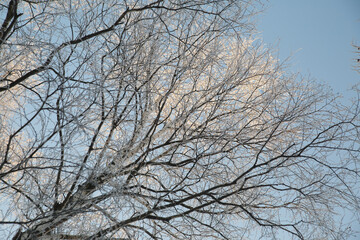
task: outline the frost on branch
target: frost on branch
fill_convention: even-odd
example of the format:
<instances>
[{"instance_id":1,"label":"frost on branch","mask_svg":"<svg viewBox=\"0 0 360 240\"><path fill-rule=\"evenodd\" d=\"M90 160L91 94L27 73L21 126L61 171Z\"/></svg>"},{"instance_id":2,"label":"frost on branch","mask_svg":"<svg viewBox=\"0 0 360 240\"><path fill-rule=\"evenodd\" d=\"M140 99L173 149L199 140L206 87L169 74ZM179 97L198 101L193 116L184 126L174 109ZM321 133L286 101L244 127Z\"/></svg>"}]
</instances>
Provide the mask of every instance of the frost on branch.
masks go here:
<instances>
[{"instance_id":1,"label":"frost on branch","mask_svg":"<svg viewBox=\"0 0 360 240\"><path fill-rule=\"evenodd\" d=\"M284 235L289 239L340 239L351 233L347 225L339 220L338 210L358 210L359 190L355 184L359 179L357 166L359 159L359 102L344 107L326 87L288 73L254 35L251 17L259 3L250 1L141 0L133 1L20 1L12 0L1 6L0 20L4 23L8 12L13 24L2 24L3 41L0 47L0 179L0 232L10 239L257 239L273 239Z\"/></svg>"}]
</instances>

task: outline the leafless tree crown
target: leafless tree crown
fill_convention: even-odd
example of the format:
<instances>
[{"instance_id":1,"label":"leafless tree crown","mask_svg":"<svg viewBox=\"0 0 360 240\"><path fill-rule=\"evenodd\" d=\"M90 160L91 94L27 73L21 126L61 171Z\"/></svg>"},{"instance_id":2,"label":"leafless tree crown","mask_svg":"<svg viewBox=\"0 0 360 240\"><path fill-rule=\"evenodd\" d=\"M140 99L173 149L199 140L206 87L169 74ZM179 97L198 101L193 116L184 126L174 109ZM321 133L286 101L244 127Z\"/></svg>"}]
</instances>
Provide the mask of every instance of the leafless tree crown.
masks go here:
<instances>
[{"instance_id":1,"label":"leafless tree crown","mask_svg":"<svg viewBox=\"0 0 360 240\"><path fill-rule=\"evenodd\" d=\"M286 72L256 36L251 19L259 3L248 0L38 0L8 0L0 2L0 236L13 240L36 239L292 239L345 239L352 232L341 221L342 211L359 211L359 144L359 101L345 107L326 87Z\"/></svg>"}]
</instances>

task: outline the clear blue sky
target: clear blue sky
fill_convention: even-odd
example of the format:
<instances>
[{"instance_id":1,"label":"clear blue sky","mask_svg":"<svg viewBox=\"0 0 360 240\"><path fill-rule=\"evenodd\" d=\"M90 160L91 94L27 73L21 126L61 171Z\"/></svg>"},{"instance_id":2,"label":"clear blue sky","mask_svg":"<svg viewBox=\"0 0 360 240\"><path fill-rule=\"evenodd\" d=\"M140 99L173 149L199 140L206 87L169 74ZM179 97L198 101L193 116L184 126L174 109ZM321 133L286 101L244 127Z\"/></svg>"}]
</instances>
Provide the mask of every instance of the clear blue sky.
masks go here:
<instances>
[{"instance_id":1,"label":"clear blue sky","mask_svg":"<svg viewBox=\"0 0 360 240\"><path fill-rule=\"evenodd\" d=\"M265 11L258 16L258 23L257 27L267 45L273 45L279 49L279 56L282 61L292 55L290 71L300 72L305 76L309 76L321 82L329 84L335 92L343 94L345 97L350 94L345 92L353 85L360 82L360 75L351 69L355 64L355 58L359 56L354 53L355 49L351 46L351 42L360 45L360 0L268 0Z\"/></svg>"},{"instance_id":2,"label":"clear blue sky","mask_svg":"<svg viewBox=\"0 0 360 240\"><path fill-rule=\"evenodd\" d=\"M350 45L353 43L360 45L360 0L268 0L265 6L265 11L257 17L258 21L257 28L266 44L279 49L279 59L284 61L287 57L292 56L289 70L295 72L300 72L305 76L309 76L317 81L328 84L332 88L335 93L340 93L347 99L354 95L346 91L353 85L360 83L360 75L353 70L353 67L356 63L356 58L360 58L360 54L355 53L356 50ZM360 231L360 224L353 223L352 228ZM360 235L351 237L350 240L360 239ZM349 217L345 221L352 221Z\"/></svg>"}]
</instances>

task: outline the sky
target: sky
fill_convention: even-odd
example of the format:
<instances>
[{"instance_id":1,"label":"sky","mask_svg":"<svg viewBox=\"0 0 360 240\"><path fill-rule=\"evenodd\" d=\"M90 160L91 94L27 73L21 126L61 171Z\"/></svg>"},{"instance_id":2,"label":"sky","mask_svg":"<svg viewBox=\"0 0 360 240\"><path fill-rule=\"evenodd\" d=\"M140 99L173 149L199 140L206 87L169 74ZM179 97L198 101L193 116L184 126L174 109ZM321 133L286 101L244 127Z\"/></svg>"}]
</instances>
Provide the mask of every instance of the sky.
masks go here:
<instances>
[{"instance_id":1,"label":"sky","mask_svg":"<svg viewBox=\"0 0 360 240\"><path fill-rule=\"evenodd\" d=\"M316 81L328 84L336 93L340 93L346 97L350 95L347 91L353 85L360 82L360 75L353 70L353 66L356 58L360 58L360 54L356 55L355 50L351 45L353 43L360 45L360 0L267 0L265 7L264 12L259 15L257 27L265 43L279 49L278 51L280 60L284 60L290 56L289 69L294 72L301 72L304 76L308 76ZM354 240L360 238L354 237ZM358 225L355 226L360 229Z\"/></svg>"},{"instance_id":2,"label":"sky","mask_svg":"<svg viewBox=\"0 0 360 240\"><path fill-rule=\"evenodd\" d=\"M360 53L356 54L356 50L351 44L356 44L360 46L360 0L268 0L265 4L265 10L257 18L257 29L266 44L278 49L278 56L281 61L291 57L289 64L289 70L293 72L299 72L304 76L329 85L335 93L339 93L344 97L344 101L356 95L347 91L355 84L360 84L360 75L352 69L356 63L356 58L360 58ZM360 225L353 223L352 228L360 231ZM360 239L360 234L349 239L350 240ZM344 220L351 222L350 218Z\"/></svg>"},{"instance_id":3,"label":"sky","mask_svg":"<svg viewBox=\"0 0 360 240\"><path fill-rule=\"evenodd\" d=\"M350 44L354 43L360 45L360 0L268 0L265 4L265 11L258 16L257 29L265 42L268 46L272 46L279 49L278 55L281 61L291 56L290 63L290 70L294 72L301 72L302 76L307 76L319 82L329 84L335 93L341 93L345 98L351 96L347 90L355 84L360 82L360 75L352 69L356 62L356 58L360 58L360 54L355 54L355 48Z\"/></svg>"}]
</instances>

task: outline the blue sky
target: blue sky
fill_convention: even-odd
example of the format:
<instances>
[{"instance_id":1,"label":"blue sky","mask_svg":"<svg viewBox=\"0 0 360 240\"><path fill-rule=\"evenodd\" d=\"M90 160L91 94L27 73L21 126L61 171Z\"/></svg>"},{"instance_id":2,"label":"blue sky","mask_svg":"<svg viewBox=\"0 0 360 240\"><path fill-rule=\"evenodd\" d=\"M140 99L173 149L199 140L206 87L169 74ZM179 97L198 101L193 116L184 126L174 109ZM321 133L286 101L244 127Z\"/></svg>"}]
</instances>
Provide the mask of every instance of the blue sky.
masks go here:
<instances>
[{"instance_id":1,"label":"blue sky","mask_svg":"<svg viewBox=\"0 0 360 240\"><path fill-rule=\"evenodd\" d=\"M356 83L360 83L360 75L353 70L356 56L355 50L350 43L356 43L360 46L360 0L270 0L266 3L264 13L259 15L257 27L267 45L280 49L278 53L281 60L284 60L291 55L290 66L290 70L296 72L300 72L305 76L309 76L323 83L329 84L335 92L341 94L345 97L349 96L346 90Z\"/></svg>"},{"instance_id":2,"label":"blue sky","mask_svg":"<svg viewBox=\"0 0 360 240\"><path fill-rule=\"evenodd\" d=\"M350 45L353 43L360 45L360 0L268 0L265 6L265 11L257 17L257 28L266 44L277 48L280 60L284 60L291 55L290 65L289 70L293 72L299 72L304 76L329 85L335 93L341 93L346 100L355 95L347 91L351 86L360 82L360 75L353 70L353 67L356 63L356 58L360 58L360 54L355 53L356 50ZM360 231L360 225L354 222L352 228ZM350 240L360 239L360 235L351 237ZM349 222L353 222L350 217L343 220Z\"/></svg>"}]
</instances>

